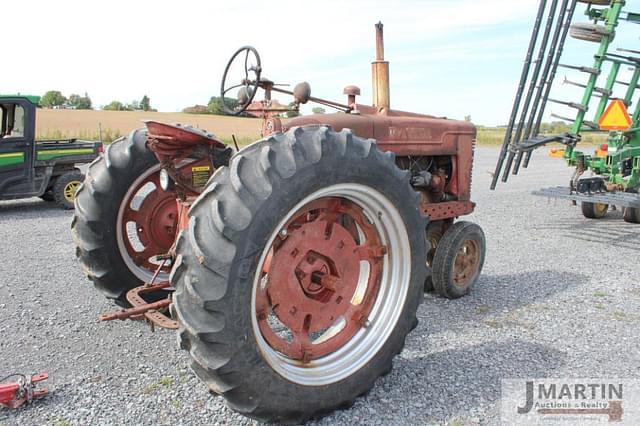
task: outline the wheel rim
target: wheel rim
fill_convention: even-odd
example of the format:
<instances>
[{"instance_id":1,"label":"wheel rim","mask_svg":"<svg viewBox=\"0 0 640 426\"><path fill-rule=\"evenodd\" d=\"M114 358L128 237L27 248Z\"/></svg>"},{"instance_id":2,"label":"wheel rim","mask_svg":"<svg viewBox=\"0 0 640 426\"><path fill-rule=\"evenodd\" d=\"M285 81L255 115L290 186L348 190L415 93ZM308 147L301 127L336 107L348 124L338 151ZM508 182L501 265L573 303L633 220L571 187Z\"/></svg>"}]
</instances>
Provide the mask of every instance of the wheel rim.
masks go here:
<instances>
[{"instance_id":1,"label":"wheel rim","mask_svg":"<svg viewBox=\"0 0 640 426\"><path fill-rule=\"evenodd\" d=\"M159 164L149 169L134 181L125 195L118 211L116 231L118 248L125 263L132 273L143 282L150 282L157 268L163 263L157 260L156 255L167 253L173 244L176 234L178 210L175 193L171 192L166 192L161 189L159 181L159 171L161 167ZM167 261L155 281L164 281L168 280L171 265Z\"/></svg>"},{"instance_id":2,"label":"wheel rim","mask_svg":"<svg viewBox=\"0 0 640 426\"><path fill-rule=\"evenodd\" d=\"M594 211L597 217L602 217L607 213L608 209L608 204L599 203L595 203L594 206Z\"/></svg>"},{"instance_id":3,"label":"wheel rim","mask_svg":"<svg viewBox=\"0 0 640 426\"><path fill-rule=\"evenodd\" d=\"M480 260L480 251L476 241L469 239L470 240L465 240L459 249L454 262L454 282L457 286L464 287L468 285L473 280L477 273Z\"/></svg>"},{"instance_id":4,"label":"wheel rim","mask_svg":"<svg viewBox=\"0 0 640 426\"><path fill-rule=\"evenodd\" d=\"M403 220L393 203L372 188L357 184L339 184L317 191L299 203L274 231L262 254L253 285L252 300L252 325L259 349L270 366L288 380L308 386L321 386L341 380L357 371L376 354L394 329L406 301L411 273L409 238Z\"/></svg>"},{"instance_id":5,"label":"wheel rim","mask_svg":"<svg viewBox=\"0 0 640 426\"><path fill-rule=\"evenodd\" d=\"M66 201L73 203L75 199L75 197L77 190L81 184L81 182L77 180L73 180L73 181L68 182L65 186L63 190L63 194Z\"/></svg>"}]
</instances>

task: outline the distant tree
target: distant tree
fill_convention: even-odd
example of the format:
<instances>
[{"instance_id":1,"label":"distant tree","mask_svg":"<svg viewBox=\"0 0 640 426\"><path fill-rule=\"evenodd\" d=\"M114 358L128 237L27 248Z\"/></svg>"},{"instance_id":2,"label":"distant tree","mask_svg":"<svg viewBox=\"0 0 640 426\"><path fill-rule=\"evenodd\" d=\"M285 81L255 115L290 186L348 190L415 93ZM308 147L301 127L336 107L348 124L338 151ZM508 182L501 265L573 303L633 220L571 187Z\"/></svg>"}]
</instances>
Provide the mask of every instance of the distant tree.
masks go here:
<instances>
[{"instance_id":1,"label":"distant tree","mask_svg":"<svg viewBox=\"0 0 640 426\"><path fill-rule=\"evenodd\" d=\"M67 100L61 93L60 91L47 91L43 96L40 101L40 105L44 107L50 108L56 106L60 106L64 104Z\"/></svg>"},{"instance_id":2,"label":"distant tree","mask_svg":"<svg viewBox=\"0 0 640 426\"><path fill-rule=\"evenodd\" d=\"M223 107L222 100L220 97L212 96L207 106L210 114L221 115L225 115L224 109ZM225 105L231 110L235 109L238 105L238 103L236 99L224 97Z\"/></svg>"},{"instance_id":3,"label":"distant tree","mask_svg":"<svg viewBox=\"0 0 640 426\"><path fill-rule=\"evenodd\" d=\"M128 109L127 108L122 102L113 100L111 103L102 107L103 110L112 111L125 111Z\"/></svg>"},{"instance_id":4,"label":"distant tree","mask_svg":"<svg viewBox=\"0 0 640 426\"><path fill-rule=\"evenodd\" d=\"M554 121L550 123L542 123L540 127L540 132L548 134L559 134L564 133L570 131L570 126L562 121Z\"/></svg>"},{"instance_id":5,"label":"distant tree","mask_svg":"<svg viewBox=\"0 0 640 426\"><path fill-rule=\"evenodd\" d=\"M473 121L472 120L472 117L470 115L466 115L464 118L464 121L469 122Z\"/></svg>"},{"instance_id":6,"label":"distant tree","mask_svg":"<svg viewBox=\"0 0 640 426\"><path fill-rule=\"evenodd\" d=\"M77 109L81 109L85 110L92 109L92 102L87 93L85 92L84 96L82 96L75 94L70 95L68 101L69 104Z\"/></svg>"},{"instance_id":7,"label":"distant tree","mask_svg":"<svg viewBox=\"0 0 640 426\"><path fill-rule=\"evenodd\" d=\"M142 99L141 99L139 103L140 109L142 109L144 111L149 111L152 109L150 104L150 100L148 96L146 95L144 95Z\"/></svg>"},{"instance_id":8,"label":"distant tree","mask_svg":"<svg viewBox=\"0 0 640 426\"><path fill-rule=\"evenodd\" d=\"M326 110L324 108L320 107L315 107L311 109L314 114L325 114L326 112Z\"/></svg>"},{"instance_id":9,"label":"distant tree","mask_svg":"<svg viewBox=\"0 0 640 426\"><path fill-rule=\"evenodd\" d=\"M207 106L201 105L195 105L193 106L184 108L182 111L183 113L192 114L210 114L209 109Z\"/></svg>"},{"instance_id":10,"label":"distant tree","mask_svg":"<svg viewBox=\"0 0 640 426\"><path fill-rule=\"evenodd\" d=\"M299 111L293 109L295 107L295 103L294 102L290 102L288 106L291 110L286 112L285 114L286 118L291 118L296 117L301 115Z\"/></svg>"}]
</instances>

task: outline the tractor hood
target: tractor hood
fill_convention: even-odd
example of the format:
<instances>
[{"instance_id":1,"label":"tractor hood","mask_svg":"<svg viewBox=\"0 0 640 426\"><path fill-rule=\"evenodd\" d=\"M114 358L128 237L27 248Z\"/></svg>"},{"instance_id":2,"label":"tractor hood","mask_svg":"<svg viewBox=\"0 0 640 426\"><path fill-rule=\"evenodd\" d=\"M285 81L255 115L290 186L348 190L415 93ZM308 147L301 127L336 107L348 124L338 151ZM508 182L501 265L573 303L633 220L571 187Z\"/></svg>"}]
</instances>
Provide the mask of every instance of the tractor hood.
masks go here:
<instances>
[{"instance_id":1,"label":"tractor hood","mask_svg":"<svg viewBox=\"0 0 640 426\"><path fill-rule=\"evenodd\" d=\"M344 113L328 114L318 114L294 118L286 122L284 130L297 126L316 124L323 124L331 126L334 130L339 131L346 128L351 129L358 137L375 139L382 150L392 150L399 155L408 155L415 154L416 150L423 151L429 145L437 147L439 154L457 154L458 137L464 135L466 140L471 141L475 140L476 134L476 129L474 125L468 122L399 111L387 110L383 113L378 113L376 109L370 106L358 105L357 108L360 114L348 114Z\"/></svg>"}]
</instances>

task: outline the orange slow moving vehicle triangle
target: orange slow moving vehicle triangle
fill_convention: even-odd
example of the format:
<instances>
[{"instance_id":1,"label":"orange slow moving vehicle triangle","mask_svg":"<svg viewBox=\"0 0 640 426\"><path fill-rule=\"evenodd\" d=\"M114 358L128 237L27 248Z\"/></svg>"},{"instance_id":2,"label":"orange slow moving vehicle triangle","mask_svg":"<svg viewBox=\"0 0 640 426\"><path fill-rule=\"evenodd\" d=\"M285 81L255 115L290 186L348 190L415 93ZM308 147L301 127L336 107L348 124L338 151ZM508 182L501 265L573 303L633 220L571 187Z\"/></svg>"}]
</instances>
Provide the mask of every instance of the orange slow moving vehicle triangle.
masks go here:
<instances>
[{"instance_id":1,"label":"orange slow moving vehicle triangle","mask_svg":"<svg viewBox=\"0 0 640 426\"><path fill-rule=\"evenodd\" d=\"M598 124L602 130L616 130L620 131L627 130L631 127L632 121L627 111L627 108L622 100L617 99L611 102L601 117Z\"/></svg>"}]
</instances>

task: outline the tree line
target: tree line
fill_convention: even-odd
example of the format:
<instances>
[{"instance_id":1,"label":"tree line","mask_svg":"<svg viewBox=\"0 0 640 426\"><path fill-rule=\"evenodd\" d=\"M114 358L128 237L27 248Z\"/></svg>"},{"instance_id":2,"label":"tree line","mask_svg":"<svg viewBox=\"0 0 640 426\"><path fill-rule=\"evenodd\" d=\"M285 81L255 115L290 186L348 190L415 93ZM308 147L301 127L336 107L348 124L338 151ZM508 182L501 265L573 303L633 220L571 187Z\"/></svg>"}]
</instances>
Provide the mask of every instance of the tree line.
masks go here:
<instances>
[{"instance_id":1,"label":"tree line","mask_svg":"<svg viewBox=\"0 0 640 426\"><path fill-rule=\"evenodd\" d=\"M83 97L77 94L72 94L68 97L64 96L60 91L54 90L49 90L41 98L39 105L45 108L63 108L83 110L89 110L93 109L92 100L86 92ZM102 105L101 109L111 111L157 111L151 105L149 97L145 94L140 101L134 100L129 103L125 103L115 100L106 105Z\"/></svg>"}]
</instances>

